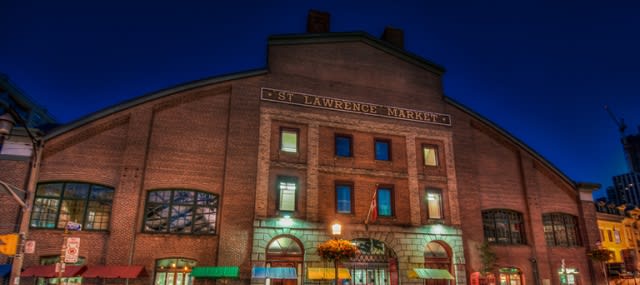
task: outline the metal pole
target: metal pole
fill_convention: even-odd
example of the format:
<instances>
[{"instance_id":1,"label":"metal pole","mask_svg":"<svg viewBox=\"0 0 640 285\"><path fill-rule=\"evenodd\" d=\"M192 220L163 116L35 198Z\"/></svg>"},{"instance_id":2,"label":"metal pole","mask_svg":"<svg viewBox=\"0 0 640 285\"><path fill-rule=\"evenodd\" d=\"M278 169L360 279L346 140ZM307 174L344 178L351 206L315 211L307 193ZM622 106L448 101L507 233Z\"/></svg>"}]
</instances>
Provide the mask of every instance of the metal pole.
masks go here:
<instances>
[{"instance_id":1,"label":"metal pole","mask_svg":"<svg viewBox=\"0 0 640 285\"><path fill-rule=\"evenodd\" d=\"M25 197L24 201L26 206L23 209L19 231L21 239L18 251L13 260L12 269L10 279L11 285L20 285L20 272L21 274L24 258L24 246L25 242L28 238L29 228L29 221L32 209L32 205L40 168L40 161L42 157L42 151L44 145L42 141L32 138L33 148L35 153L32 156L31 165Z\"/></svg>"}]
</instances>

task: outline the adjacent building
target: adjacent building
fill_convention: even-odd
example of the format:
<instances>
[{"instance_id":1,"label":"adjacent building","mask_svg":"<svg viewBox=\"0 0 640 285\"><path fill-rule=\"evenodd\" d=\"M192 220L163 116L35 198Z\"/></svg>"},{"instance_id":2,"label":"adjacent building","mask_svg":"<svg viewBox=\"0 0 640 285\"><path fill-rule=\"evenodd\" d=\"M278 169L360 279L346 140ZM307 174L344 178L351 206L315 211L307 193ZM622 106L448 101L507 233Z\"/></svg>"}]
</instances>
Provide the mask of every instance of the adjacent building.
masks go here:
<instances>
[{"instance_id":1,"label":"adjacent building","mask_svg":"<svg viewBox=\"0 0 640 285\"><path fill-rule=\"evenodd\" d=\"M332 265L316 255L317 244L332 238L330 225L342 224L341 238L351 240L361 251L357 257L341 262L339 278L352 284L470 284L483 268L480 247L486 242L498 258L491 270L497 284L593 284L603 276L589 261L586 253L599 240L595 208L590 194L600 185L574 182L517 138L443 93L442 78L444 68L402 48L402 31L389 29L381 40L365 33L329 33L326 13L310 13L308 34L273 36L268 39L267 68L192 82L122 103L46 133L27 239L36 241L35 253L26 254L22 282L51 282L46 272L58 261L63 240L70 237L81 239L77 258L64 274L67 282L90 284L117 282L124 277L130 284L187 285L205 278L234 277L225 283L280 284L326 283L333 280ZM13 166L1 161L0 180L16 179L5 170ZM272 271L274 275L257 274L265 268L286 268L294 271ZM69 223L81 225L83 230L64 235Z\"/></svg>"}]
</instances>

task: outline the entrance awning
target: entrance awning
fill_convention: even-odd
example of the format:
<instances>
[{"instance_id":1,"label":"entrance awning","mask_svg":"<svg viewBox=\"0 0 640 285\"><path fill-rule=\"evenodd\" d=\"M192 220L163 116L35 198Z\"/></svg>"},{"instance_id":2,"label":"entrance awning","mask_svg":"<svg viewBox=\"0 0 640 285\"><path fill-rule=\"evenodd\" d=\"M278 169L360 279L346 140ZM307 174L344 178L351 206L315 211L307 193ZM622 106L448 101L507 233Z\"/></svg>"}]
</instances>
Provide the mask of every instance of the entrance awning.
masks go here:
<instances>
[{"instance_id":1,"label":"entrance awning","mask_svg":"<svg viewBox=\"0 0 640 285\"><path fill-rule=\"evenodd\" d=\"M28 267L21 273L20 277L41 277L50 278L57 277L58 273L55 270L55 265L40 265ZM67 265L64 272L62 273L62 277L76 277L86 270L86 265L79 266Z\"/></svg>"},{"instance_id":2,"label":"entrance awning","mask_svg":"<svg viewBox=\"0 0 640 285\"><path fill-rule=\"evenodd\" d=\"M296 269L291 267L253 267L252 270L252 278L260 278L281 279L297 279Z\"/></svg>"},{"instance_id":3,"label":"entrance awning","mask_svg":"<svg viewBox=\"0 0 640 285\"><path fill-rule=\"evenodd\" d=\"M107 279L112 278L135 279L135 278L142 277L147 275L144 266L140 265L131 265L127 266L119 265L100 265L96 266L89 266L87 270L82 274L82 277L89 278L103 278Z\"/></svg>"},{"instance_id":4,"label":"entrance awning","mask_svg":"<svg viewBox=\"0 0 640 285\"><path fill-rule=\"evenodd\" d=\"M307 278L311 280L326 280L335 279L335 268L307 268ZM339 279L347 279L351 278L350 272L345 268L338 268L338 275Z\"/></svg>"},{"instance_id":5,"label":"entrance awning","mask_svg":"<svg viewBox=\"0 0 640 285\"><path fill-rule=\"evenodd\" d=\"M199 278L238 278L239 274L239 267L235 266L212 266L206 267L193 267L191 274L192 277Z\"/></svg>"},{"instance_id":6,"label":"entrance awning","mask_svg":"<svg viewBox=\"0 0 640 285\"><path fill-rule=\"evenodd\" d=\"M10 273L12 268L12 265L10 264L0 264L0 277L4 277Z\"/></svg>"},{"instance_id":7,"label":"entrance awning","mask_svg":"<svg viewBox=\"0 0 640 285\"><path fill-rule=\"evenodd\" d=\"M442 269L420 268L415 268L409 271L408 274L409 278L429 279L448 280L454 280L454 277L446 270Z\"/></svg>"}]
</instances>

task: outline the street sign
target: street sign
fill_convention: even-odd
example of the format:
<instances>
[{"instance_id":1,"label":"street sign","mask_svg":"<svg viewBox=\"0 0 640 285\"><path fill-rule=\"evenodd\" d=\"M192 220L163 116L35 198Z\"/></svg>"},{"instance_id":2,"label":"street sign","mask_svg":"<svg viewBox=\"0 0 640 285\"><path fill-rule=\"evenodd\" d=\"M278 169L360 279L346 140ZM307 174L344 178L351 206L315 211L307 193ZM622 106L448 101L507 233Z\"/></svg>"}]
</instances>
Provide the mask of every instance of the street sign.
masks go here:
<instances>
[{"instance_id":1,"label":"street sign","mask_svg":"<svg viewBox=\"0 0 640 285\"><path fill-rule=\"evenodd\" d=\"M25 244L24 252L27 254L33 254L35 251L36 242L33 240L27 240L25 243Z\"/></svg>"},{"instance_id":2,"label":"street sign","mask_svg":"<svg viewBox=\"0 0 640 285\"><path fill-rule=\"evenodd\" d=\"M64 262L67 263L77 263L78 261L79 250L80 242L80 238L74 237L69 237L67 239L65 251Z\"/></svg>"},{"instance_id":3,"label":"street sign","mask_svg":"<svg viewBox=\"0 0 640 285\"><path fill-rule=\"evenodd\" d=\"M65 226L65 229L68 231L81 231L82 229L82 224L70 221L68 221Z\"/></svg>"}]
</instances>

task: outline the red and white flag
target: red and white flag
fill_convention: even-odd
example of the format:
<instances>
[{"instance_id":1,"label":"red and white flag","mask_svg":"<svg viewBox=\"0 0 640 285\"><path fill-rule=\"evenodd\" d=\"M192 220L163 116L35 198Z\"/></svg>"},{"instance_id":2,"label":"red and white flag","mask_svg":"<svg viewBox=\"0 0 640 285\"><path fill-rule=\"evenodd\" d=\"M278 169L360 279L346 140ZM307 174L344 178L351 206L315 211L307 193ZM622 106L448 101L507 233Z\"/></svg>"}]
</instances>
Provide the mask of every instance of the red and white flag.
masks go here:
<instances>
[{"instance_id":1,"label":"red and white flag","mask_svg":"<svg viewBox=\"0 0 640 285\"><path fill-rule=\"evenodd\" d=\"M377 195L377 189L376 189L372 198L369 210L365 221L365 225L367 225L371 222L372 223L376 221L378 217Z\"/></svg>"}]
</instances>

